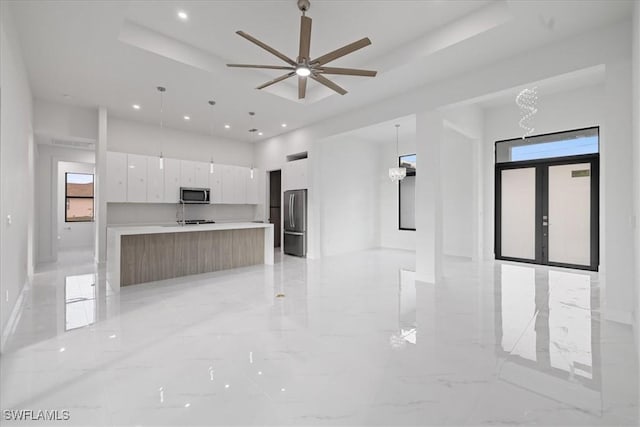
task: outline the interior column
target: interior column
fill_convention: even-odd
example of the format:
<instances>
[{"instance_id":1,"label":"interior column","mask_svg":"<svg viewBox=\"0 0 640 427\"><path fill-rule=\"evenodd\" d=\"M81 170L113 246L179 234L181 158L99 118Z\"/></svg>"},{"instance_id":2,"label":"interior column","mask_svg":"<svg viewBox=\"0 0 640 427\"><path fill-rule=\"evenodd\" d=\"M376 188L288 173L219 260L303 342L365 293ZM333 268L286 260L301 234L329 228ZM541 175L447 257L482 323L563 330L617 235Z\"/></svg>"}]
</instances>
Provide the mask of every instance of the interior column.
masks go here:
<instances>
[{"instance_id":1,"label":"interior column","mask_svg":"<svg viewBox=\"0 0 640 427\"><path fill-rule=\"evenodd\" d=\"M106 164L107 142L107 109L100 106L98 114L98 139L95 151L95 210L94 214L95 218L95 259L98 264L103 264L106 260L106 228L107 224L106 181Z\"/></svg>"},{"instance_id":2,"label":"interior column","mask_svg":"<svg viewBox=\"0 0 640 427\"><path fill-rule=\"evenodd\" d=\"M421 282L434 283L438 282L442 276L442 202L441 179L441 147L444 136L444 122L442 114L437 111L429 111L416 115L416 150L419 172L416 176L416 280Z\"/></svg>"}]
</instances>

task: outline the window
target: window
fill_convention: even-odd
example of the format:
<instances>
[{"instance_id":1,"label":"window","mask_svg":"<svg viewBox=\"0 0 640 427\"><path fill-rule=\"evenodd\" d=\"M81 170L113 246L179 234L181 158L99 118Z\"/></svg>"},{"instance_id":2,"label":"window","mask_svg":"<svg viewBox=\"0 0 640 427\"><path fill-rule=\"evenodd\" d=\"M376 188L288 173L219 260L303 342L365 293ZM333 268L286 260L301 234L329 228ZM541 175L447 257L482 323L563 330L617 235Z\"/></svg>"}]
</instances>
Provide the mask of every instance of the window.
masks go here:
<instances>
[{"instance_id":1,"label":"window","mask_svg":"<svg viewBox=\"0 0 640 427\"><path fill-rule=\"evenodd\" d=\"M599 127L589 128L555 133L529 137L525 139L520 138L496 142L496 163L503 163L574 156L591 154L595 154L599 152Z\"/></svg>"},{"instance_id":2,"label":"window","mask_svg":"<svg viewBox=\"0 0 640 427\"><path fill-rule=\"evenodd\" d=\"M92 222L94 219L94 174L70 173L65 173L65 222Z\"/></svg>"},{"instance_id":3,"label":"window","mask_svg":"<svg viewBox=\"0 0 640 427\"><path fill-rule=\"evenodd\" d=\"M416 166L416 154L399 156L399 166L407 169L407 175L403 180L399 181L399 230L410 230L415 231L415 188Z\"/></svg>"}]
</instances>

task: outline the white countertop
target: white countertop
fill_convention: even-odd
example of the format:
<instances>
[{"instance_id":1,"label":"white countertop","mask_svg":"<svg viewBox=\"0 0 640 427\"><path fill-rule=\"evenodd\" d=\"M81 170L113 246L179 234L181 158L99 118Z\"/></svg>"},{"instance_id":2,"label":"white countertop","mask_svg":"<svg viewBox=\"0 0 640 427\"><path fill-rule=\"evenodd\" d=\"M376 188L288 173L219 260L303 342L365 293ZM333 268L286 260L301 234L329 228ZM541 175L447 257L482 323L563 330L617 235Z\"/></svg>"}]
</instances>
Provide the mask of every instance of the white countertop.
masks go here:
<instances>
[{"instance_id":1,"label":"white countertop","mask_svg":"<svg viewBox=\"0 0 640 427\"><path fill-rule=\"evenodd\" d=\"M135 225L129 226L118 226L108 227L108 231L114 232L120 235L151 234L204 231L238 229L261 228L273 228L273 224L265 223L241 222L235 223L221 223L209 224L187 225L157 225L139 226Z\"/></svg>"}]
</instances>

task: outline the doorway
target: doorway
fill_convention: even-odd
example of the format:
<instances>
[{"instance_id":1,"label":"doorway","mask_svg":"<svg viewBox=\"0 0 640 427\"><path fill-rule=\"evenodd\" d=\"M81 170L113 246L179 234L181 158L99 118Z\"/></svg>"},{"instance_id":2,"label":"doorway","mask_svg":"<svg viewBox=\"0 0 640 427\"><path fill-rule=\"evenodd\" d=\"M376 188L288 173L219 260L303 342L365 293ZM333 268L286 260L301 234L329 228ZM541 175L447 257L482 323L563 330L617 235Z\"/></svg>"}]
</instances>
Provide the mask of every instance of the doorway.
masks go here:
<instances>
[{"instance_id":1,"label":"doorway","mask_svg":"<svg viewBox=\"0 0 640 427\"><path fill-rule=\"evenodd\" d=\"M281 245L281 170L269 171L269 222L274 225L274 247L279 248Z\"/></svg>"},{"instance_id":2,"label":"doorway","mask_svg":"<svg viewBox=\"0 0 640 427\"><path fill-rule=\"evenodd\" d=\"M599 263L599 157L597 153L553 158L519 160L496 164L495 177L495 253L496 259L597 271ZM577 138L573 136L561 141L572 141ZM519 147L525 146L520 142Z\"/></svg>"}]
</instances>

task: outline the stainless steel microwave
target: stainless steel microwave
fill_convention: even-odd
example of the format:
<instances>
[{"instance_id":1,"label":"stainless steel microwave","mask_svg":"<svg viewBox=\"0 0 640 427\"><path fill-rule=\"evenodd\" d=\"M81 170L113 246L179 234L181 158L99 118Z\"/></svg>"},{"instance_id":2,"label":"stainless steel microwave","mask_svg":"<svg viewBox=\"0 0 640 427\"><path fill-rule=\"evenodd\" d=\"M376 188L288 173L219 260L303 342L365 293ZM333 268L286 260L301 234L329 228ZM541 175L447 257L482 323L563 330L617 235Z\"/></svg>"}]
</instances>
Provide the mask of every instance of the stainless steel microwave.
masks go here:
<instances>
[{"instance_id":1,"label":"stainless steel microwave","mask_svg":"<svg viewBox=\"0 0 640 427\"><path fill-rule=\"evenodd\" d=\"M210 188L198 188L180 187L180 203L187 204L210 204Z\"/></svg>"}]
</instances>

